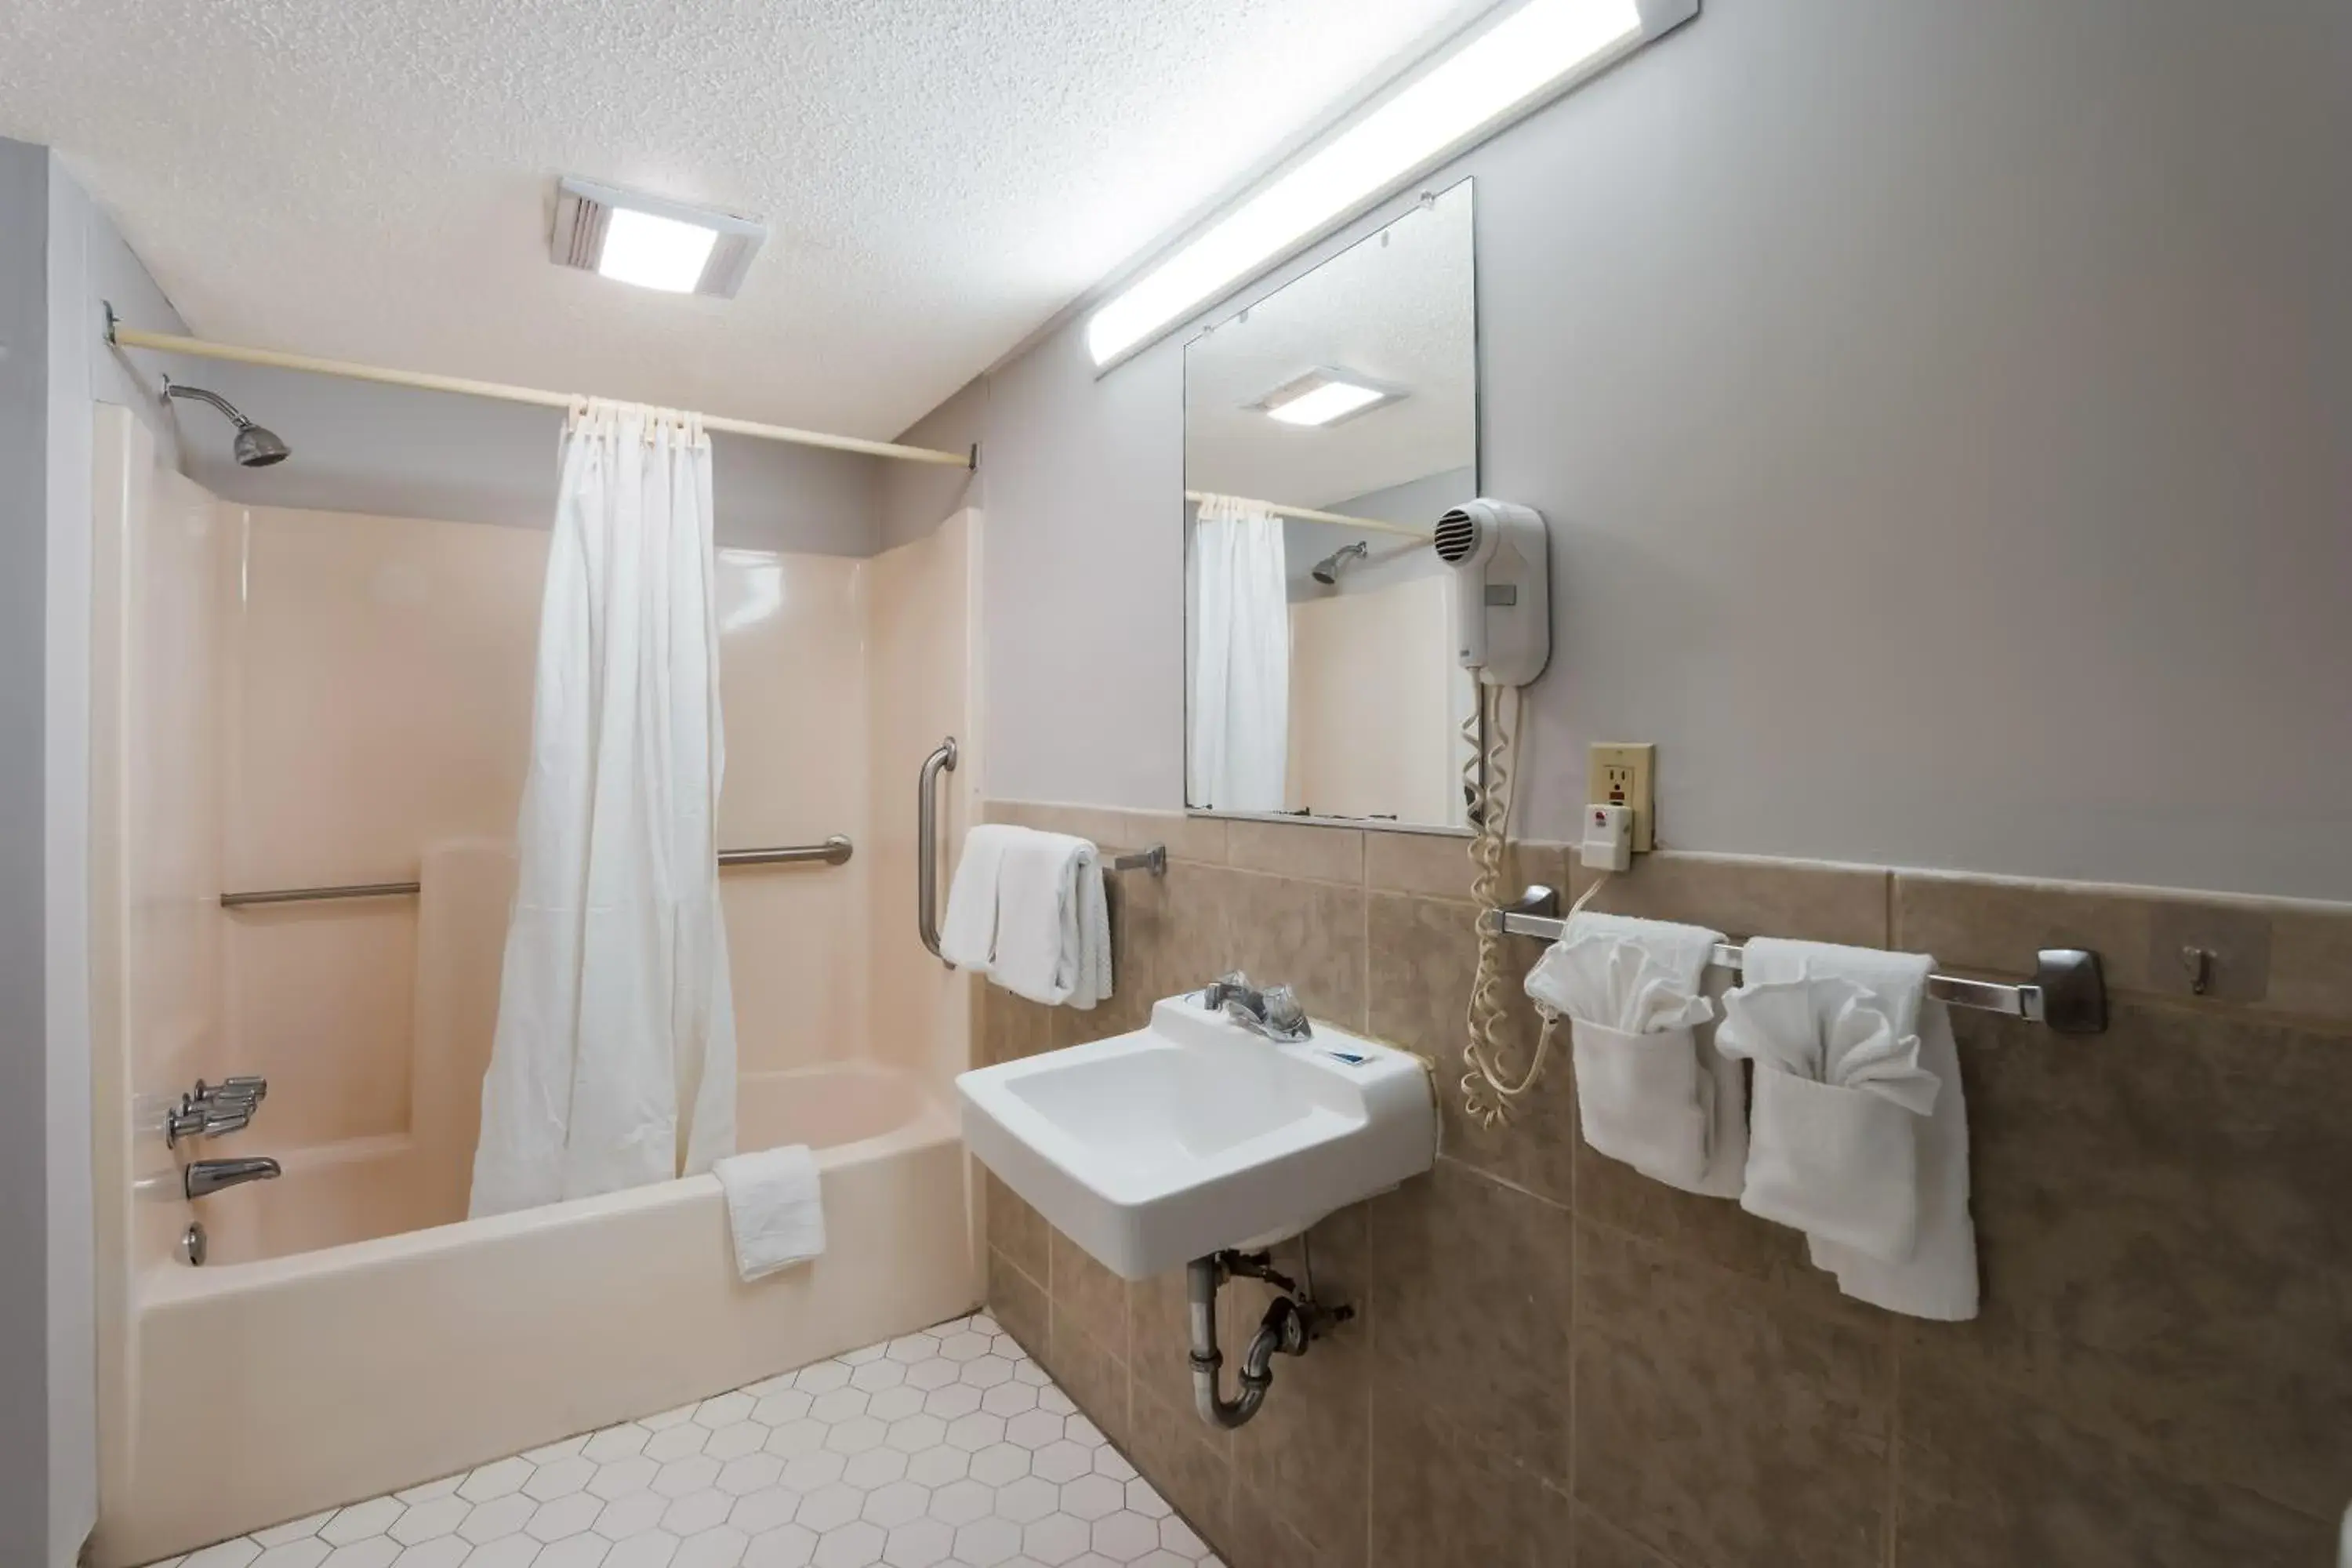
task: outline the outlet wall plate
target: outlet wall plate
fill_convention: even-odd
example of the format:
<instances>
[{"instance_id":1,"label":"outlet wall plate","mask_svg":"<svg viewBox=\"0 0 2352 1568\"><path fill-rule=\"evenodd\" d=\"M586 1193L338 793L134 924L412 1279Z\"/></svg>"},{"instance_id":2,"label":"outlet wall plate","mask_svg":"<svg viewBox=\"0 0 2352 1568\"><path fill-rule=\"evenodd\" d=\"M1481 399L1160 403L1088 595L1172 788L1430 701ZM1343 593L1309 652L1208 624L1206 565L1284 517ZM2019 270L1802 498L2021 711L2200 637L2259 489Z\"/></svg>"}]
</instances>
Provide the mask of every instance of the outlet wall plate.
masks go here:
<instances>
[{"instance_id":1,"label":"outlet wall plate","mask_svg":"<svg viewBox=\"0 0 2352 1568\"><path fill-rule=\"evenodd\" d=\"M1588 804L1629 805L1633 812L1632 849L1638 854L1654 848L1654 786L1655 751L1654 743L1594 743L1589 750Z\"/></svg>"}]
</instances>

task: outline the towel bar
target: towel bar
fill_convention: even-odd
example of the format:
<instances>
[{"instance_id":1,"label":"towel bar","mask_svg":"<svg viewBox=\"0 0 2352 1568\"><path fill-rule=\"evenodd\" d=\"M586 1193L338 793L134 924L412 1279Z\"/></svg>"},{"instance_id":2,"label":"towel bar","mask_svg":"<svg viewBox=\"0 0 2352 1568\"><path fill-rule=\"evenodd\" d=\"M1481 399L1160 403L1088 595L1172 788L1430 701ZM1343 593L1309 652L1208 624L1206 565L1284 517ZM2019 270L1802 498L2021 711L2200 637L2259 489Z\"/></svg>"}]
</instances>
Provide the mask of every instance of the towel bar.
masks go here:
<instances>
[{"instance_id":1,"label":"towel bar","mask_svg":"<svg viewBox=\"0 0 2352 1568\"><path fill-rule=\"evenodd\" d=\"M1948 1004L2041 1023L2062 1034L2101 1034L2106 1027L2106 997L2098 953L2078 949L2045 949L2039 952L2032 982L2020 985L1937 973L1928 976L1927 994ZM1549 887L1530 886L1516 904L1481 916L1486 930L1553 942L1559 939L1567 922L1556 916L1559 896ZM1712 956L1712 965L1739 972L1745 956L1738 944L1717 944Z\"/></svg>"},{"instance_id":2,"label":"towel bar","mask_svg":"<svg viewBox=\"0 0 2352 1568\"><path fill-rule=\"evenodd\" d=\"M1167 868L1167 848L1163 844L1152 846L1146 849L1105 858L1100 862L1101 869L1108 874L1141 869L1156 876L1164 876Z\"/></svg>"},{"instance_id":3,"label":"towel bar","mask_svg":"<svg viewBox=\"0 0 2352 1568\"><path fill-rule=\"evenodd\" d=\"M415 896L422 890L419 880L230 892L220 894L220 907L227 908L373 898ZM818 862L837 866L852 858L853 843L846 836L835 834L819 844L768 847L719 852L716 862L721 867Z\"/></svg>"}]
</instances>

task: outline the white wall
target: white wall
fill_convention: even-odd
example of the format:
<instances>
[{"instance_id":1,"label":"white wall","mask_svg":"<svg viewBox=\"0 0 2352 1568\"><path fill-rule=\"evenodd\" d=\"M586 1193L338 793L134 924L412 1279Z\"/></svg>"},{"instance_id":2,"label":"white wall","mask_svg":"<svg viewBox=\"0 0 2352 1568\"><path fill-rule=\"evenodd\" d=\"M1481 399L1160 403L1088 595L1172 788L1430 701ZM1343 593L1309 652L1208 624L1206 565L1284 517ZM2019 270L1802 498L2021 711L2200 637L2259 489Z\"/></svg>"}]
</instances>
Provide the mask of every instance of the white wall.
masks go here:
<instances>
[{"instance_id":1,"label":"white wall","mask_svg":"<svg viewBox=\"0 0 2352 1568\"><path fill-rule=\"evenodd\" d=\"M112 226L58 162L44 150L8 142L10 154L42 165L45 184L40 210L28 214L46 321L42 444L32 468L42 491L42 565L24 581L37 587L40 600L28 622L40 642L29 672L40 697L40 731L26 755L40 773L42 805L23 819L41 826L41 931L26 952L40 954L43 970L43 1100L46 1110L43 1268L30 1276L43 1282L46 1418L46 1563L70 1563L96 1518L96 1373L89 1035L89 858L92 416L95 400L121 403L168 436L162 408L142 383L142 370L102 344L103 300L111 300L128 322L155 331L182 331L180 321Z\"/></svg>"},{"instance_id":2,"label":"white wall","mask_svg":"<svg viewBox=\"0 0 2352 1568\"><path fill-rule=\"evenodd\" d=\"M2334 0L2067 0L1709 1L1698 20L1466 157L1439 179L1476 176L1485 489L1540 507L1555 523L1556 660L1532 699L1526 831L1564 836L1581 795L1581 747L1599 739L1658 742L1661 837L1679 847L2326 897L2352 897L2352 184L2342 170L2352 135L2352 12ZM1181 804L1181 333L1097 382L1072 324L992 376L984 390L985 687L993 795L1168 808Z\"/></svg>"}]
</instances>

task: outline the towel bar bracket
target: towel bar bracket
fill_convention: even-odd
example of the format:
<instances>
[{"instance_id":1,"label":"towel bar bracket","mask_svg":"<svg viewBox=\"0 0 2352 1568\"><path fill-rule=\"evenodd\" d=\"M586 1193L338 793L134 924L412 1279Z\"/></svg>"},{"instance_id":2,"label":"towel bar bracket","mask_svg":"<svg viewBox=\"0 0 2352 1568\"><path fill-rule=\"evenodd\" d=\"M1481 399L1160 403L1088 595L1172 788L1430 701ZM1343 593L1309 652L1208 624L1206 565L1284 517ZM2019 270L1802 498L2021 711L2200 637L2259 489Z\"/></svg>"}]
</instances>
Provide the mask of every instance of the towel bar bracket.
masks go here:
<instances>
[{"instance_id":1,"label":"towel bar bracket","mask_svg":"<svg viewBox=\"0 0 2352 1568\"><path fill-rule=\"evenodd\" d=\"M2100 1034L2107 1027L2107 999L2099 956L2095 952L2077 949L2045 949L2039 952L2033 984L2021 988L2029 996L2027 1017L2037 1019L2059 1033L2074 1035Z\"/></svg>"}]
</instances>

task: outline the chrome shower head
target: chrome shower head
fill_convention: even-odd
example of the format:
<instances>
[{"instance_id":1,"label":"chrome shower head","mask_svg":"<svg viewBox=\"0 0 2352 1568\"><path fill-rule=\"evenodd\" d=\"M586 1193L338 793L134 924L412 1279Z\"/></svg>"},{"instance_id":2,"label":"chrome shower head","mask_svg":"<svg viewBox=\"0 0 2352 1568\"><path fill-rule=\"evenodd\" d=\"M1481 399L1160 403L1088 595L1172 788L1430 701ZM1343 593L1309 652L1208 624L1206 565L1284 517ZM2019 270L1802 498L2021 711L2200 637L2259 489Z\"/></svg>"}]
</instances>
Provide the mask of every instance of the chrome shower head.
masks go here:
<instances>
[{"instance_id":1,"label":"chrome shower head","mask_svg":"<svg viewBox=\"0 0 2352 1568\"><path fill-rule=\"evenodd\" d=\"M1369 555L1369 548L1366 542L1360 541L1344 546L1318 563L1310 571L1315 581L1325 585L1335 585L1346 563L1351 559L1363 559Z\"/></svg>"},{"instance_id":2,"label":"chrome shower head","mask_svg":"<svg viewBox=\"0 0 2352 1568\"><path fill-rule=\"evenodd\" d=\"M167 398L187 398L201 401L214 406L233 421L236 428L232 452L238 464L251 468L273 466L289 457L289 447L277 434L250 421L232 405L215 394L201 388L171 383L167 375L162 382L162 394Z\"/></svg>"}]
</instances>

